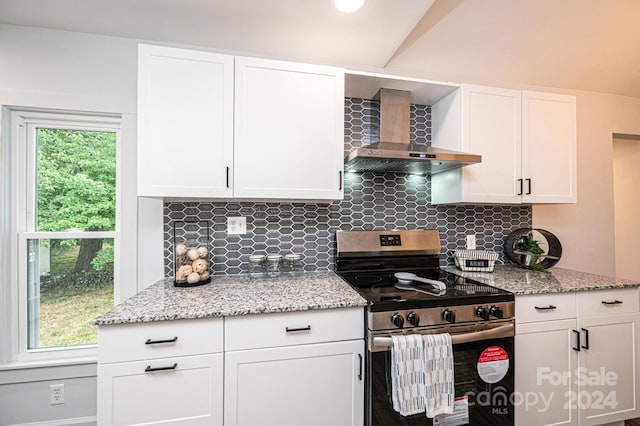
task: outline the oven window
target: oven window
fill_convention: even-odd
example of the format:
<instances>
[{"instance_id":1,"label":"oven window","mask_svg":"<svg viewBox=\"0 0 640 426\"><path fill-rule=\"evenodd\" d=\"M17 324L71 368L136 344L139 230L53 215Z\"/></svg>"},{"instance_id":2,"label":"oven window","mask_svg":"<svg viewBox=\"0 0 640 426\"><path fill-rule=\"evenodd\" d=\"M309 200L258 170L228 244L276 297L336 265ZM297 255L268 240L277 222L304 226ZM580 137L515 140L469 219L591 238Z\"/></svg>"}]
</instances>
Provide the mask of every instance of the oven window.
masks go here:
<instances>
[{"instance_id":1,"label":"oven window","mask_svg":"<svg viewBox=\"0 0 640 426\"><path fill-rule=\"evenodd\" d=\"M467 396L469 405L469 424L476 426L513 426L513 407L510 400L514 390L514 357L513 338L502 338L455 345L454 352L455 398ZM390 376L390 351L370 353L367 392L367 424L371 426L412 426L433 425L432 420L427 418L424 413L406 417L402 416L393 410L391 399ZM488 368L484 361L492 361L486 357L494 350L503 355L501 359L508 358L508 368L503 364L495 369ZM478 360L482 360L481 373L478 372Z\"/></svg>"}]
</instances>

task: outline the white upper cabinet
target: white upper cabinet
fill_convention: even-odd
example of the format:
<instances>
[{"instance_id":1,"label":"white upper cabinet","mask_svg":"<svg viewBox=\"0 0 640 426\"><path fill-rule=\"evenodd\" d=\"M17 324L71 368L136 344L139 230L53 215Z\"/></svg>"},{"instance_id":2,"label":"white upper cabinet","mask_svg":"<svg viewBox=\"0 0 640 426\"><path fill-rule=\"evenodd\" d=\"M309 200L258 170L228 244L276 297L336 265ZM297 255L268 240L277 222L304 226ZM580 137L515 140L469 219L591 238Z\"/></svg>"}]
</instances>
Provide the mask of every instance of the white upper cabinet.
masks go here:
<instances>
[{"instance_id":1,"label":"white upper cabinet","mask_svg":"<svg viewBox=\"0 0 640 426\"><path fill-rule=\"evenodd\" d=\"M522 130L523 152L523 166L524 188L523 201L529 203L577 203L576 184L576 101L574 96L524 91L522 98L522 107L523 125Z\"/></svg>"},{"instance_id":2,"label":"white upper cabinet","mask_svg":"<svg viewBox=\"0 0 640 426\"><path fill-rule=\"evenodd\" d=\"M138 196L176 198L225 198L329 200L342 198L342 180L344 132L344 71L338 68L234 56L157 46L139 45L138 134Z\"/></svg>"},{"instance_id":3,"label":"white upper cabinet","mask_svg":"<svg viewBox=\"0 0 640 426\"><path fill-rule=\"evenodd\" d=\"M432 204L459 203L515 204L524 203L576 203L576 179L575 96L520 91L469 85L463 85L460 91L451 94L432 106L433 120L433 146L482 155L481 163L442 173L432 176Z\"/></svg>"},{"instance_id":4,"label":"white upper cabinet","mask_svg":"<svg viewBox=\"0 0 640 426\"><path fill-rule=\"evenodd\" d=\"M139 45L138 93L138 195L152 197L223 198L232 197L233 133L233 56L188 50L146 45Z\"/></svg>"},{"instance_id":5,"label":"white upper cabinet","mask_svg":"<svg viewBox=\"0 0 640 426\"><path fill-rule=\"evenodd\" d=\"M433 145L448 149L482 155L481 163L432 176L432 200L433 204L446 203L469 202L504 204L519 203L521 197L517 195L516 184L521 175L521 91L464 85L461 90L432 107L434 128L433 133Z\"/></svg>"},{"instance_id":6,"label":"white upper cabinet","mask_svg":"<svg viewBox=\"0 0 640 426\"><path fill-rule=\"evenodd\" d=\"M235 70L235 147L234 196L243 198L306 199L342 199L342 184L344 129L344 71L338 68L243 57L236 57Z\"/></svg>"}]
</instances>

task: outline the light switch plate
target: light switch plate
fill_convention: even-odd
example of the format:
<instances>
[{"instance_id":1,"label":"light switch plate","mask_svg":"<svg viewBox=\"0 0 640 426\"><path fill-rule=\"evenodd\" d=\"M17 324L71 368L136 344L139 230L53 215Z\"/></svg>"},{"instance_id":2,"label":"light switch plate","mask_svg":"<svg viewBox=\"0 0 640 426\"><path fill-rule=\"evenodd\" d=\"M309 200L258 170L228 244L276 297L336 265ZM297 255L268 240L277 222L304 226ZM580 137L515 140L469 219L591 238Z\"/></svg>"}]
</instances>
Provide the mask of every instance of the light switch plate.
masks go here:
<instances>
[{"instance_id":1,"label":"light switch plate","mask_svg":"<svg viewBox=\"0 0 640 426\"><path fill-rule=\"evenodd\" d=\"M246 217L227 217L227 234L246 234L247 230L246 221Z\"/></svg>"}]
</instances>

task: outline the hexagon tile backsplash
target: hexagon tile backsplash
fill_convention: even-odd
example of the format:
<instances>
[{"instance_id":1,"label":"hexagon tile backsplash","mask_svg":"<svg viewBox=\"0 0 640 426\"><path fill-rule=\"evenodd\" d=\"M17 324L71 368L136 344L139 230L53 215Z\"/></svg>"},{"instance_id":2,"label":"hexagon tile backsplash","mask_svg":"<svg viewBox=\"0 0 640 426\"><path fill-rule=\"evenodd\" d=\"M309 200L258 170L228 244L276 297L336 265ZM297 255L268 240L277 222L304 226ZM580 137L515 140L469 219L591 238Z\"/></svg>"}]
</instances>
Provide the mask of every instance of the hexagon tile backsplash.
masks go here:
<instances>
[{"instance_id":1,"label":"hexagon tile backsplash","mask_svg":"<svg viewBox=\"0 0 640 426\"><path fill-rule=\"evenodd\" d=\"M452 251L464 247L467 234L475 233L478 249L494 250L502 254L504 240L513 229L532 226L531 206L434 206L430 204L430 177L389 173L346 173L344 179L344 200L330 203L190 202L168 202L164 207L165 259L165 276L173 276L173 221L196 221L205 220L210 222L211 249L214 274L235 274L246 272L249 254L255 253L301 253L305 271L332 270L334 264L335 230L407 229L439 229L443 248L440 260L445 264L453 264ZM379 130L379 103L375 101L347 98L345 104L345 153L356 147L377 141ZM413 143L430 144L430 106L411 105L411 131ZM247 233L242 235L227 235L226 230L227 217L243 216L247 218Z\"/></svg>"}]
</instances>

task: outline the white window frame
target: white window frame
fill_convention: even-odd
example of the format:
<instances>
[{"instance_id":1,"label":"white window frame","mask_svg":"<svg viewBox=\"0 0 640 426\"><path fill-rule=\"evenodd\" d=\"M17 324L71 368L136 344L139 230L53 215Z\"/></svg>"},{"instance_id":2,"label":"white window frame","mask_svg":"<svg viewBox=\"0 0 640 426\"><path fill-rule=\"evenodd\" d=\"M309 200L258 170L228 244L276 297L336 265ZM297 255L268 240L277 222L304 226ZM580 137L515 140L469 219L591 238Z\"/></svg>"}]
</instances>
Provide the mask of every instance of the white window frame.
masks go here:
<instances>
[{"instance_id":1,"label":"white window frame","mask_svg":"<svg viewBox=\"0 0 640 426\"><path fill-rule=\"evenodd\" d=\"M12 358L14 362L25 363L61 360L72 361L95 359L97 354L97 344L75 346L29 349L28 342L27 249L28 240L33 239L60 238L79 239L94 238L114 238L114 300L120 288L120 265L121 175L121 140L122 128L121 117L117 115L60 112L24 111L11 111L11 120L17 157L16 174L17 191L16 196L16 206L12 213L16 215L17 235L17 296L13 310L16 320L18 331ZM114 231L102 232L79 231L75 232L37 232L35 228L36 186L37 128L50 128L112 132L116 133L116 214Z\"/></svg>"}]
</instances>

